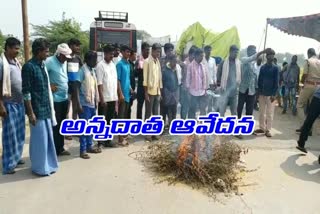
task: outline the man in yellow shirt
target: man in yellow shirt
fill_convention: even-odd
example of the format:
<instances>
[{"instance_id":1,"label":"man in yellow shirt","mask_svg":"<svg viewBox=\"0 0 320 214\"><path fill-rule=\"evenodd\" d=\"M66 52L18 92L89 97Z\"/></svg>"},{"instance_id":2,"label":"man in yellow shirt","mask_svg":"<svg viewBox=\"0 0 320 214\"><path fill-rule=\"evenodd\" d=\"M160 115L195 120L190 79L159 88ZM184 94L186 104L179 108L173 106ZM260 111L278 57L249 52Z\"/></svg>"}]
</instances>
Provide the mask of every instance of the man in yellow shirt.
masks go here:
<instances>
[{"instance_id":1,"label":"man in yellow shirt","mask_svg":"<svg viewBox=\"0 0 320 214\"><path fill-rule=\"evenodd\" d=\"M162 80L161 67L159 59L161 51L161 45L156 43L152 45L152 50L151 54L147 60L145 60L143 67L143 76L144 78L143 83L145 94L145 119L146 119L150 118L151 114L154 115L159 115L159 109L161 93L162 85ZM149 136L145 138L148 142L152 140L151 136ZM158 140L159 139L156 135L152 137Z\"/></svg>"}]
</instances>

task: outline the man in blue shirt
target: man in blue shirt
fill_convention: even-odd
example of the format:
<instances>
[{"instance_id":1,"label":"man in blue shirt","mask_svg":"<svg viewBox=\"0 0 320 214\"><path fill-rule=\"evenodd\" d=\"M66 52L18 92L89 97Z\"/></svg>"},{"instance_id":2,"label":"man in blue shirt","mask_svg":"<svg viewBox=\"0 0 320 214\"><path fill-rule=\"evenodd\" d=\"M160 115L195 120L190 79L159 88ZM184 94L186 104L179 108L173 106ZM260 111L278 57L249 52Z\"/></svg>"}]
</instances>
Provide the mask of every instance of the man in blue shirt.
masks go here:
<instances>
[{"instance_id":1,"label":"man in blue shirt","mask_svg":"<svg viewBox=\"0 0 320 214\"><path fill-rule=\"evenodd\" d=\"M118 62L116 66L118 79L118 88L120 88L118 98L119 96L119 106L118 115L120 119L128 119L128 110L129 112L131 94L132 92L130 80L130 65L128 61L128 60L130 56L131 49L127 46L125 45L121 47L122 59ZM119 142L118 142L120 145L127 146L128 144L124 138L124 136L119 136Z\"/></svg>"},{"instance_id":2,"label":"man in blue shirt","mask_svg":"<svg viewBox=\"0 0 320 214\"><path fill-rule=\"evenodd\" d=\"M53 127L53 133L56 151L57 155L70 155L70 153L64 149L64 136L60 134L59 130L62 122L67 117L68 107L68 83L67 66L67 62L66 64L67 59L71 59L71 55L72 51L67 44L63 43L63 44L58 45L56 53L54 56L48 58L45 63L46 65L50 80L51 88L53 95L54 105L56 118L57 122L57 126Z\"/></svg>"},{"instance_id":3,"label":"man in blue shirt","mask_svg":"<svg viewBox=\"0 0 320 214\"><path fill-rule=\"evenodd\" d=\"M313 96L309 109L307 116L301 129L301 131L299 139L297 142L298 146L296 148L301 151L305 153L307 153L307 151L305 148L305 143L308 139L309 132L311 131L313 124L320 114L320 107L319 109L320 103L320 87L318 87L318 89L314 92ZM320 155L319 157L319 165L320 163Z\"/></svg>"},{"instance_id":4,"label":"man in blue shirt","mask_svg":"<svg viewBox=\"0 0 320 214\"><path fill-rule=\"evenodd\" d=\"M259 100L260 108L259 117L259 121L260 129L255 130L255 134L264 134L268 137L272 137L271 133L270 133L272 126L273 115L274 109L274 103L278 88L279 76L279 70L277 66L273 64L273 61L275 53L273 49L267 48L266 53L267 63L261 67L259 76L258 80Z\"/></svg>"}]
</instances>

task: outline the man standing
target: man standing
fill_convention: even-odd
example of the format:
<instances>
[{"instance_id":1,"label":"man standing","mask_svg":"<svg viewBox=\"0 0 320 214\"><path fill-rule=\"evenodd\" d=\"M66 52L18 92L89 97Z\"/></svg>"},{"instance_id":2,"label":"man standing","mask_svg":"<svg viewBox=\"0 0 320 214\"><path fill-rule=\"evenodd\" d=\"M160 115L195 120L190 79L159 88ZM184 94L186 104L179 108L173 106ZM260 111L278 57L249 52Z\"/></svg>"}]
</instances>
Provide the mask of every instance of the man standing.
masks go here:
<instances>
[{"instance_id":1,"label":"man standing","mask_svg":"<svg viewBox=\"0 0 320 214\"><path fill-rule=\"evenodd\" d=\"M188 55L183 64L181 85L180 88L180 97L181 111L180 115L181 119L186 119L188 115L189 109L190 96L187 88L186 87L186 80L188 67L194 59L194 54L197 47L193 46L189 49Z\"/></svg>"},{"instance_id":2,"label":"man standing","mask_svg":"<svg viewBox=\"0 0 320 214\"><path fill-rule=\"evenodd\" d=\"M314 48L309 48L307 54L308 54L308 58L305 63L304 65L303 74L301 81L304 85L304 86L299 95L297 105L298 116L300 120L301 122L305 116L304 114L304 110L310 102L315 91L320 85L320 61L317 57ZM300 129L297 129L296 132L300 133ZM311 135L311 130L309 134Z\"/></svg>"},{"instance_id":3,"label":"man standing","mask_svg":"<svg viewBox=\"0 0 320 214\"><path fill-rule=\"evenodd\" d=\"M232 45L229 50L229 55L225 61L221 62L218 68L217 77L217 85L221 87L221 95L219 99L219 108L220 116L224 116L226 111L227 105L230 105L231 115L237 115L238 93L238 88L241 81L241 64L237 57L239 50L236 45Z\"/></svg>"},{"instance_id":4,"label":"man standing","mask_svg":"<svg viewBox=\"0 0 320 214\"><path fill-rule=\"evenodd\" d=\"M97 66L96 71L98 88L99 92L99 96L100 100L98 109L99 115L104 115L108 125L110 125L111 119L115 119L115 105L118 100L118 96L117 92L118 88L117 77L117 72L116 67L112 60L113 58L113 51L114 51L113 47L108 45L104 47L104 60L100 61ZM111 139L107 141L102 143L106 147L111 147L115 146L111 143Z\"/></svg>"},{"instance_id":5,"label":"man standing","mask_svg":"<svg viewBox=\"0 0 320 214\"><path fill-rule=\"evenodd\" d=\"M25 109L23 103L22 87L21 70L21 66L16 58L19 53L21 43L17 38L9 37L5 43L4 52L0 58L0 115L2 118L2 168L2 174L14 174L16 166L20 164L24 164L24 162L21 158L25 141Z\"/></svg>"},{"instance_id":6,"label":"man standing","mask_svg":"<svg viewBox=\"0 0 320 214\"><path fill-rule=\"evenodd\" d=\"M272 127L273 116L274 110L274 103L276 94L277 94L279 82L279 70L277 66L273 62L274 57L275 53L272 49L268 48L270 49L266 49L266 53L267 63L261 67L258 81L259 95L260 112L259 113L259 121L260 129L255 130L255 134L264 134L268 137L272 137L270 132Z\"/></svg>"},{"instance_id":7,"label":"man standing","mask_svg":"<svg viewBox=\"0 0 320 214\"><path fill-rule=\"evenodd\" d=\"M162 79L161 68L159 60L161 49L161 45L156 43L152 45L152 52L148 59L144 62L143 71L144 80L143 83L145 94L145 99L146 103L145 110L146 108L145 115L145 119L149 119L152 113L152 115L159 115L159 108L160 100L162 85ZM152 140L150 136L147 136L146 138L147 142ZM157 136L153 136L154 139L158 140L160 138Z\"/></svg>"},{"instance_id":8,"label":"man standing","mask_svg":"<svg viewBox=\"0 0 320 214\"><path fill-rule=\"evenodd\" d=\"M164 46L164 48L165 56L161 57L160 59L161 71L163 75L164 70L165 70L170 56L173 55L174 45L170 43L166 43ZM166 125L166 121L168 113L168 109L166 105L164 104L163 99L160 102L160 114L162 115L164 123Z\"/></svg>"},{"instance_id":9,"label":"man standing","mask_svg":"<svg viewBox=\"0 0 320 214\"><path fill-rule=\"evenodd\" d=\"M135 91L136 87L135 72L136 74L135 67L135 63L137 56L136 57L136 52L135 50L131 50L130 52L130 56L128 62L129 60L130 68L130 81L132 92L131 96L130 97L130 103L128 111L128 119L131 119L131 115L133 102L136 97L136 93Z\"/></svg>"},{"instance_id":10,"label":"man standing","mask_svg":"<svg viewBox=\"0 0 320 214\"><path fill-rule=\"evenodd\" d=\"M53 134L56 152L58 156L61 155L70 155L70 153L64 149L64 136L60 134L60 127L63 120L66 119L68 110L68 81L66 60L72 58L71 56L72 50L68 46L68 45L63 43L63 44L58 45L56 53L54 56L48 58L45 62L49 76L51 86L51 90L53 94L54 106L55 110L55 114L57 122L57 126L53 127Z\"/></svg>"},{"instance_id":11,"label":"man standing","mask_svg":"<svg viewBox=\"0 0 320 214\"><path fill-rule=\"evenodd\" d=\"M49 77L44 62L49 54L49 43L44 39L40 38L35 40L32 45L33 58L24 65L22 69L22 90L25 102L25 104L30 123L30 149L31 169L36 174L44 176L56 172L58 168L58 162L54 143L52 127L53 126L57 125L54 108L53 99L50 86Z\"/></svg>"},{"instance_id":12,"label":"man standing","mask_svg":"<svg viewBox=\"0 0 320 214\"><path fill-rule=\"evenodd\" d=\"M216 84L216 82L217 68L215 59L212 56L211 58L212 47L208 45L204 47L204 50L205 56L203 60L203 63L206 67L208 75L207 79L208 87L208 88L213 89ZM208 98L208 112L211 112L217 109L213 109L214 103L217 100L210 96Z\"/></svg>"},{"instance_id":13,"label":"man standing","mask_svg":"<svg viewBox=\"0 0 320 214\"><path fill-rule=\"evenodd\" d=\"M207 85L208 87L207 80L208 76L206 68L202 63L204 56L203 50L201 49L197 49L194 54L195 55L195 59L188 66L187 74L186 79L186 89L187 87L189 94L190 92L190 103L189 108L188 117L192 119L196 119L196 111L199 104L200 111L200 115L204 115L206 114L206 110L207 102L206 95Z\"/></svg>"},{"instance_id":14,"label":"man standing","mask_svg":"<svg viewBox=\"0 0 320 214\"><path fill-rule=\"evenodd\" d=\"M115 65L120 61L121 61L122 57L120 50L120 48L118 44L116 44L118 43L114 44L114 49L115 47L114 52L114 56L113 61Z\"/></svg>"},{"instance_id":15,"label":"man standing","mask_svg":"<svg viewBox=\"0 0 320 214\"><path fill-rule=\"evenodd\" d=\"M93 51L88 51L85 55L84 61L85 63L79 71L79 79L81 84L80 93L80 100L81 108L83 109L83 113L80 113L79 116L80 119L84 119L87 121L93 118L96 114L96 109L98 105L98 90L96 76L94 67L96 67L97 61L97 53ZM101 153L100 147L96 148L93 147L93 136L91 135L87 136L83 135L80 138L80 157L84 159L88 159L91 157L86 153Z\"/></svg>"},{"instance_id":16,"label":"man standing","mask_svg":"<svg viewBox=\"0 0 320 214\"><path fill-rule=\"evenodd\" d=\"M242 64L241 69L241 82L239 88L239 94L237 111L239 120L242 116L242 113L244 105L246 106L246 115L252 115L253 113L255 98L257 82L257 75L255 71L254 65L258 57L260 57L266 51L262 51L258 53L256 53L256 47L252 45L249 45L247 49L247 57L242 57L241 60ZM239 135L235 137L242 139L242 135Z\"/></svg>"},{"instance_id":17,"label":"man standing","mask_svg":"<svg viewBox=\"0 0 320 214\"><path fill-rule=\"evenodd\" d=\"M149 57L150 47L148 43L145 42L141 44L142 55L140 55L136 63L136 77L138 78L137 97L137 119L142 119L142 112L144 101L145 95L143 83L143 65L145 60Z\"/></svg>"},{"instance_id":18,"label":"man standing","mask_svg":"<svg viewBox=\"0 0 320 214\"><path fill-rule=\"evenodd\" d=\"M318 88L313 95L313 97L311 103L309 107L309 111L303 124L301 130L299 139L297 142L298 146L296 148L301 151L305 153L307 153L307 151L305 148L305 143L308 139L308 135L312 128L313 124L320 114L320 107L319 109L320 103L320 88ZM320 155L319 157L319 162L320 160Z\"/></svg>"},{"instance_id":19,"label":"man standing","mask_svg":"<svg viewBox=\"0 0 320 214\"><path fill-rule=\"evenodd\" d=\"M120 60L116 66L117 72L118 84L118 88L120 88L118 96L119 96L119 111L118 115L119 119L128 119L128 114L130 103L130 99L133 92L131 88L130 77L130 65L128 61L130 56L130 51L131 51L129 47L125 45L121 47L122 57L122 59ZM119 139L118 144L122 146L126 146L129 144L128 143L124 137L125 136L119 136Z\"/></svg>"},{"instance_id":20,"label":"man standing","mask_svg":"<svg viewBox=\"0 0 320 214\"><path fill-rule=\"evenodd\" d=\"M165 56L161 57L160 60L161 67L162 71L165 69L169 59L169 56L173 55L173 52L174 48L173 44L169 43L166 43L164 46L164 50Z\"/></svg>"},{"instance_id":21,"label":"man standing","mask_svg":"<svg viewBox=\"0 0 320 214\"><path fill-rule=\"evenodd\" d=\"M73 119L77 119L78 115L78 113L82 113L82 109L80 103L79 96L80 84L79 75L79 71L83 64L81 59L80 56L80 50L81 42L77 39L72 38L68 43L68 45L72 51L71 57L73 57L71 59L67 59L67 66L68 76L69 84L68 82L69 88L69 94L71 95L72 111L72 117ZM68 108L69 110L70 108L70 104Z\"/></svg>"},{"instance_id":22,"label":"man standing","mask_svg":"<svg viewBox=\"0 0 320 214\"><path fill-rule=\"evenodd\" d=\"M162 91L163 104L167 111L169 122L169 127L172 121L172 120L176 119L177 108L178 100L179 102L178 96L179 84L177 71L176 69L177 59L175 55L171 55L166 59L168 60L167 64L162 73L163 88Z\"/></svg>"},{"instance_id":23,"label":"man standing","mask_svg":"<svg viewBox=\"0 0 320 214\"><path fill-rule=\"evenodd\" d=\"M292 58L290 65L288 65L287 69L282 73L283 84L285 88L284 92L284 103L283 110L282 114L285 114L287 110L288 104L288 99L290 99L292 106L292 111L293 115L296 115L297 111L296 106L296 92L299 88L300 68L297 64L297 57L295 54Z\"/></svg>"}]
</instances>

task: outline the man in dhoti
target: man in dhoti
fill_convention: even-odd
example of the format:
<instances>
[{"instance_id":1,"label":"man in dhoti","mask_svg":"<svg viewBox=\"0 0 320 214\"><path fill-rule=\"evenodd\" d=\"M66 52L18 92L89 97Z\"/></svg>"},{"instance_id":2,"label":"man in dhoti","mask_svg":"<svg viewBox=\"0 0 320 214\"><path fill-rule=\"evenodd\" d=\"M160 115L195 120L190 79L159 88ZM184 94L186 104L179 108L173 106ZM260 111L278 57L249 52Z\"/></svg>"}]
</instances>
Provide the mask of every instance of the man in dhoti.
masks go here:
<instances>
[{"instance_id":1,"label":"man in dhoti","mask_svg":"<svg viewBox=\"0 0 320 214\"><path fill-rule=\"evenodd\" d=\"M5 51L0 58L0 115L2 118L2 143L3 147L2 156L2 170L3 174L14 174L16 166L25 162L21 159L25 138L25 112L22 93L21 67L16 58L19 53L21 43L18 39L11 37L6 40L5 47Z\"/></svg>"},{"instance_id":2,"label":"man in dhoti","mask_svg":"<svg viewBox=\"0 0 320 214\"><path fill-rule=\"evenodd\" d=\"M30 155L32 172L38 175L43 176L49 175L57 171L58 165L57 157L54 143L52 126L57 125L54 108L52 93L50 87L49 77L44 62L49 54L49 43L44 39L35 39L32 45L33 58L24 65L22 69L22 92L24 97L26 109L30 124Z\"/></svg>"}]
</instances>

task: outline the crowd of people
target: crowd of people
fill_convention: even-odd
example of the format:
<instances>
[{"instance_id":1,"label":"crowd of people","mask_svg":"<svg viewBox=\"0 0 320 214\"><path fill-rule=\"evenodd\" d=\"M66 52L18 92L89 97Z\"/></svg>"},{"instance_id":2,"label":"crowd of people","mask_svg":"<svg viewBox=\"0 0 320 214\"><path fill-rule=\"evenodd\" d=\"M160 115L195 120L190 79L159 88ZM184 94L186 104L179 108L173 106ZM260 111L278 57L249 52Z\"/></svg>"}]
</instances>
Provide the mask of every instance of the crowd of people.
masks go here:
<instances>
[{"instance_id":1,"label":"crowd of people","mask_svg":"<svg viewBox=\"0 0 320 214\"><path fill-rule=\"evenodd\" d=\"M74 119L79 118L89 120L96 114L105 116L108 125L113 118L130 119L132 114L132 107L136 100L137 119L147 119L152 115L162 115L167 129L179 113L182 119L197 119L198 112L202 115L212 112L219 112L222 117L229 105L231 114L241 119L245 105L245 115L252 115L254 110L259 110L259 127L253 134L271 136L274 109L276 104L283 105L283 115L291 105L293 115L298 115L301 121L308 115L297 131L300 135L297 148L301 151L307 152L304 146L314 122L319 115L320 91L320 61L317 57L314 49L310 48L300 81L300 69L297 63L297 56L292 57L290 64L284 63L282 67L278 66L275 57L275 51L270 48L257 53L255 45L247 46L247 56L238 59L239 49L235 44L229 48L229 55L223 61L218 57L212 57L212 47L208 45L204 47L191 46L187 56L177 56L174 51L174 47L170 42L164 45L165 56L161 56L162 46L157 43L150 45L144 42L141 46L141 53L138 57L136 51L125 45L106 45L103 49L104 59L99 62L97 52L89 51L84 54L84 61L80 58L81 42L75 38L65 43L59 44L54 55L49 57L49 42L42 38L34 40L32 47L33 58L21 66L16 58L19 53L21 43L18 39L11 37L6 40L4 51L0 60L0 115L3 119L3 127L2 142L3 146L2 163L3 174L14 174L16 166L25 162L21 159L25 138L25 115L27 115L30 123L30 155L32 172L38 175L45 176L56 172L58 168L58 156L71 154L65 148L64 139L76 139L75 136L62 136L59 131L62 121L70 115ZM92 136L79 136L80 146L80 158L89 159L91 153L102 153L101 147L128 146L128 139L133 137L129 136L120 136L112 141L99 141L95 146ZM145 141L159 140L159 136L146 136ZM262 64L262 55L266 56L266 63ZM304 84L303 88L298 87L300 83ZM143 115L143 105L146 109ZM299 99L295 98L299 92ZM216 93L220 96L211 96ZM235 137L244 138L239 135Z\"/></svg>"}]
</instances>

